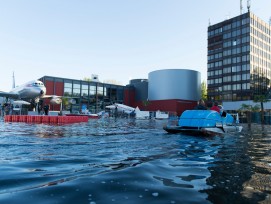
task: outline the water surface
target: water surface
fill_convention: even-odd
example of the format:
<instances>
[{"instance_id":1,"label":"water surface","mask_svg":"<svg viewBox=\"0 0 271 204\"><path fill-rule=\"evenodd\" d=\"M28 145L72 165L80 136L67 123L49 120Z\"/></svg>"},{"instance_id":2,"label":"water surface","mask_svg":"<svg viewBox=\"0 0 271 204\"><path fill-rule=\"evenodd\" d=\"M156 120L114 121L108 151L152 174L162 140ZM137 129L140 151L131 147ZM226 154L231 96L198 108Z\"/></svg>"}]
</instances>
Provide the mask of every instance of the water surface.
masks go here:
<instances>
[{"instance_id":1,"label":"water surface","mask_svg":"<svg viewBox=\"0 0 271 204\"><path fill-rule=\"evenodd\" d=\"M90 120L86 123L63 125L59 126L55 125L0 122L0 203L86 203L93 204L98 203L216 203L271 203L271 130L270 126L252 125L251 129L247 129L247 124L243 124L245 130L240 134L208 137L194 136L179 134L167 134L162 128L166 121L121 119L102 119L98 120Z\"/></svg>"}]
</instances>

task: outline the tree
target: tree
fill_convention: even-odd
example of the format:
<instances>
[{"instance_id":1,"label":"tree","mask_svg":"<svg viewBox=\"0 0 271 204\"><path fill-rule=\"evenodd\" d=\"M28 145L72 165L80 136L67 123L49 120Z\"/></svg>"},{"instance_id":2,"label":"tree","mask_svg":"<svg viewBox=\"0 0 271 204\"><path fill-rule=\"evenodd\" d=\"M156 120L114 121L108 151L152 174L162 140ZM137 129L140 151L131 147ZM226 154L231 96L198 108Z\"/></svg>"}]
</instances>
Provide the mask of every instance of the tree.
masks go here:
<instances>
[{"instance_id":1,"label":"tree","mask_svg":"<svg viewBox=\"0 0 271 204\"><path fill-rule=\"evenodd\" d=\"M122 83L116 80L111 79L108 79L103 81L105 83L117 85L122 85Z\"/></svg>"},{"instance_id":2,"label":"tree","mask_svg":"<svg viewBox=\"0 0 271 204\"><path fill-rule=\"evenodd\" d=\"M91 82L92 81L91 78L87 77L85 77L84 76L83 81Z\"/></svg>"},{"instance_id":3,"label":"tree","mask_svg":"<svg viewBox=\"0 0 271 204\"><path fill-rule=\"evenodd\" d=\"M268 97L265 95L254 95L254 97L253 102L260 103L261 105L261 121L263 125L264 123L264 108L263 103L265 103L269 101Z\"/></svg>"},{"instance_id":4,"label":"tree","mask_svg":"<svg viewBox=\"0 0 271 204\"><path fill-rule=\"evenodd\" d=\"M247 117L247 121L249 128L251 125L251 112L255 112L259 111L260 108L258 104L257 104L254 106L246 104L242 104L240 109L238 110L244 112L245 112Z\"/></svg>"},{"instance_id":5,"label":"tree","mask_svg":"<svg viewBox=\"0 0 271 204\"><path fill-rule=\"evenodd\" d=\"M69 109L69 98L63 97L62 100L61 111L60 109L61 113L60 113L62 116L62 110L66 110Z\"/></svg>"},{"instance_id":6,"label":"tree","mask_svg":"<svg viewBox=\"0 0 271 204\"><path fill-rule=\"evenodd\" d=\"M201 97L203 100L207 100L207 86L205 81L204 80L201 84Z\"/></svg>"},{"instance_id":7,"label":"tree","mask_svg":"<svg viewBox=\"0 0 271 204\"><path fill-rule=\"evenodd\" d=\"M146 109L151 103L148 99L147 100L143 100L142 103L145 108L143 109Z\"/></svg>"},{"instance_id":8,"label":"tree","mask_svg":"<svg viewBox=\"0 0 271 204\"><path fill-rule=\"evenodd\" d=\"M65 106L69 105L69 99L65 97L63 97L62 100L62 104Z\"/></svg>"}]
</instances>

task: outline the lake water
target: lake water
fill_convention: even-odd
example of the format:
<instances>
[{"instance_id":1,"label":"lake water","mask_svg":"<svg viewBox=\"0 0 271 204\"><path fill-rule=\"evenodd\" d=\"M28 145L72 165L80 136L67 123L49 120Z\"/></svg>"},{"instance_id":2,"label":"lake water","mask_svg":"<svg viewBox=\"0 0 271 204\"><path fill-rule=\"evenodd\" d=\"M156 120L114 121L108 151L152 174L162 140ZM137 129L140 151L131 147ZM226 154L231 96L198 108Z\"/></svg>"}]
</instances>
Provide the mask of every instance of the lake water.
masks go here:
<instances>
[{"instance_id":1,"label":"lake water","mask_svg":"<svg viewBox=\"0 0 271 204\"><path fill-rule=\"evenodd\" d=\"M167 203L171 204L188 203L271 203L271 126L252 125L250 129L243 123L244 129L241 134L208 137L190 136L179 134L167 134L162 128L166 121L121 119L100 119L98 120L91 120L87 123L73 124L57 126L53 125L17 123L5 123L0 120L0 203L37 203L41 204L64 203L90 204L109 203L127 203L131 204L146 203Z\"/></svg>"}]
</instances>

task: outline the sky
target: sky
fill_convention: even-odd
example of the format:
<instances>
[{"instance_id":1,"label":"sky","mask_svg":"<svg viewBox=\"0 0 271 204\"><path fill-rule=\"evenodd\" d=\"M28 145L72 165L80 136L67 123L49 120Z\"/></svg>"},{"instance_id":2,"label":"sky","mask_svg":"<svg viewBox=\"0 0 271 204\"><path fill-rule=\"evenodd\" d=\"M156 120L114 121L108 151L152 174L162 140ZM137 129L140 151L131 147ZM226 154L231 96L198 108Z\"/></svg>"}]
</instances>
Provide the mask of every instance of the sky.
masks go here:
<instances>
[{"instance_id":1,"label":"sky","mask_svg":"<svg viewBox=\"0 0 271 204\"><path fill-rule=\"evenodd\" d=\"M110 80L126 86L131 79L147 79L150 72L162 69L189 69L201 72L201 81L207 81L207 31L209 23L215 24L240 14L240 0L234 0L101 0L0 0L0 90L9 91L12 87L12 76L14 71L16 85L20 85L26 82L46 76L51 76L81 80L86 77L90 78L92 74L97 74L101 82ZM268 23L271 16L271 0L251 0L251 11L263 20ZM243 12L247 11L247 1L243 0Z\"/></svg>"}]
</instances>

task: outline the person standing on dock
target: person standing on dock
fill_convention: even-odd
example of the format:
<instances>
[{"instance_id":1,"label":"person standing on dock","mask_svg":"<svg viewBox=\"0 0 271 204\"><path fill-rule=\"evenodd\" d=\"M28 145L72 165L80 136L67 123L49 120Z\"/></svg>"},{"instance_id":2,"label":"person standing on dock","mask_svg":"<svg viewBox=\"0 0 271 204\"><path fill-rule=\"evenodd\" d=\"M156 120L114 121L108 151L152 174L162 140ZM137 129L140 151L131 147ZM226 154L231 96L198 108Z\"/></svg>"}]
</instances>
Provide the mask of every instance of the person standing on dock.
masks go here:
<instances>
[{"instance_id":1,"label":"person standing on dock","mask_svg":"<svg viewBox=\"0 0 271 204\"><path fill-rule=\"evenodd\" d=\"M42 108L41 104L38 104L38 115L41 115Z\"/></svg>"},{"instance_id":2,"label":"person standing on dock","mask_svg":"<svg viewBox=\"0 0 271 204\"><path fill-rule=\"evenodd\" d=\"M47 104L45 104L43 110L44 108L45 115L48 115L49 109L49 105Z\"/></svg>"},{"instance_id":3,"label":"person standing on dock","mask_svg":"<svg viewBox=\"0 0 271 204\"><path fill-rule=\"evenodd\" d=\"M10 105L7 103L5 103L4 106L4 115L9 115L9 109Z\"/></svg>"}]
</instances>

